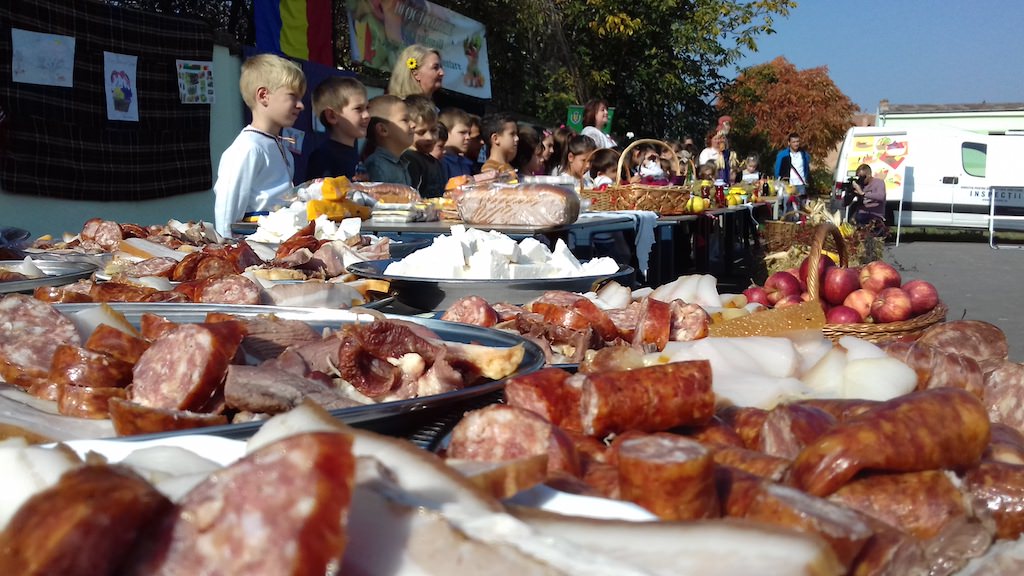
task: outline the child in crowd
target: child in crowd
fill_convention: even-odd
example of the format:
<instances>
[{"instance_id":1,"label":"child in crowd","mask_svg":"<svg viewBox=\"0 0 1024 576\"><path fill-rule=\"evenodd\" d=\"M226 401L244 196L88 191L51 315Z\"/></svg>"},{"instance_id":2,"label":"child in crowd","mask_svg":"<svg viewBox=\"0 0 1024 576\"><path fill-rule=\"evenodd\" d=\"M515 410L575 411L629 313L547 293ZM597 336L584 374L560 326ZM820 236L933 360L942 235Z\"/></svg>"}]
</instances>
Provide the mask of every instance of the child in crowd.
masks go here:
<instances>
[{"instance_id":1,"label":"child in crowd","mask_svg":"<svg viewBox=\"0 0 1024 576\"><path fill-rule=\"evenodd\" d=\"M470 128L468 145L465 157L473 162L473 174L480 173L484 160L481 156L484 146L484 141L481 130L481 118L473 114L469 114Z\"/></svg>"},{"instance_id":2,"label":"child in crowd","mask_svg":"<svg viewBox=\"0 0 1024 576\"><path fill-rule=\"evenodd\" d=\"M402 153L401 159L407 162L408 171L412 184L419 192L421 197L426 198L441 197L447 180L443 178L441 162L434 158L431 153L437 140L437 115L433 100L423 95L410 95L405 100L411 121L415 124L414 135L412 146Z\"/></svg>"},{"instance_id":3,"label":"child in crowd","mask_svg":"<svg viewBox=\"0 0 1024 576\"><path fill-rule=\"evenodd\" d=\"M545 163L545 174L556 175L562 162L568 139L576 134L569 128L563 125L553 132L552 141L552 153Z\"/></svg>"},{"instance_id":4,"label":"child in crowd","mask_svg":"<svg viewBox=\"0 0 1024 576\"><path fill-rule=\"evenodd\" d=\"M593 187L598 188L615 184L617 180L618 176L617 172L618 168L619 153L613 149L603 148L593 152L590 157L590 166L589 173L593 181Z\"/></svg>"},{"instance_id":5,"label":"child in crowd","mask_svg":"<svg viewBox=\"0 0 1024 576\"><path fill-rule=\"evenodd\" d=\"M524 126L518 130L518 142L516 155L511 164L517 169L520 180L528 176L534 176L543 173L543 165L544 145L540 134L533 128Z\"/></svg>"},{"instance_id":6,"label":"child in crowd","mask_svg":"<svg viewBox=\"0 0 1024 576\"><path fill-rule=\"evenodd\" d=\"M563 154L561 163L554 175L569 174L586 188L592 188L592 183L589 173L589 156L597 147L592 138L582 135L575 135L568 140Z\"/></svg>"},{"instance_id":7,"label":"child in crowd","mask_svg":"<svg viewBox=\"0 0 1024 576\"><path fill-rule=\"evenodd\" d=\"M371 120L367 130L367 140L364 150L364 164L369 181L412 185L406 162L399 157L413 142L414 125L409 116L408 108L402 99L392 95L380 95L369 101Z\"/></svg>"},{"instance_id":8,"label":"child in crowd","mask_svg":"<svg viewBox=\"0 0 1024 576\"><path fill-rule=\"evenodd\" d=\"M242 66L239 86L243 100L252 112L252 122L246 126L221 156L215 187L215 228L222 236L231 237L231 223L241 220L249 213L269 209L285 195L293 190L294 161L281 139L280 134L283 128L292 126L303 109L302 97L306 89L306 80L300 67L293 62L271 54L260 54L245 60Z\"/></svg>"},{"instance_id":9,"label":"child in crowd","mask_svg":"<svg viewBox=\"0 0 1024 576\"><path fill-rule=\"evenodd\" d=\"M448 137L445 144L445 153L443 159L443 173L446 183L451 177L474 174L472 159L466 156L469 146L470 124L470 115L459 108L447 108L440 113L440 121L446 128L448 132Z\"/></svg>"},{"instance_id":10,"label":"child in crowd","mask_svg":"<svg viewBox=\"0 0 1024 576\"><path fill-rule=\"evenodd\" d=\"M359 154L356 145L356 140L366 137L366 132L370 119L366 90L363 84L354 78L344 77L330 77L318 85L313 93L313 103L314 113L326 129L329 139L311 153L307 166L306 179L343 176L353 180L359 160Z\"/></svg>"},{"instance_id":11,"label":"child in crowd","mask_svg":"<svg viewBox=\"0 0 1024 576\"><path fill-rule=\"evenodd\" d=\"M445 149L445 145L449 135L447 130L444 124L438 121L437 126L437 136L431 152L431 155L440 162L443 158ZM444 173L443 164L442 165L442 178Z\"/></svg>"},{"instance_id":12,"label":"child in crowd","mask_svg":"<svg viewBox=\"0 0 1024 576\"><path fill-rule=\"evenodd\" d=\"M758 167L759 162L758 157L754 155L751 155L746 158L744 168L741 177L741 181L746 184L752 185L761 180L761 174Z\"/></svg>"},{"instance_id":13,"label":"child in crowd","mask_svg":"<svg viewBox=\"0 0 1024 576\"><path fill-rule=\"evenodd\" d=\"M506 114L493 114L485 117L482 121L482 133L487 146L488 159L482 167L482 171L495 170L500 173L514 171L510 163L515 158L519 139L518 134L518 127L515 119Z\"/></svg>"},{"instance_id":14,"label":"child in crowd","mask_svg":"<svg viewBox=\"0 0 1024 576\"><path fill-rule=\"evenodd\" d=\"M697 174L698 180L702 180L713 181L717 172L717 165L714 160L712 160L698 166Z\"/></svg>"},{"instance_id":15,"label":"child in crowd","mask_svg":"<svg viewBox=\"0 0 1024 576\"><path fill-rule=\"evenodd\" d=\"M550 173L547 167L548 163L552 157L554 152L554 138L553 131L549 129L541 127L536 128L542 139L543 153L541 158L542 162L541 168L536 174L548 174Z\"/></svg>"}]
</instances>

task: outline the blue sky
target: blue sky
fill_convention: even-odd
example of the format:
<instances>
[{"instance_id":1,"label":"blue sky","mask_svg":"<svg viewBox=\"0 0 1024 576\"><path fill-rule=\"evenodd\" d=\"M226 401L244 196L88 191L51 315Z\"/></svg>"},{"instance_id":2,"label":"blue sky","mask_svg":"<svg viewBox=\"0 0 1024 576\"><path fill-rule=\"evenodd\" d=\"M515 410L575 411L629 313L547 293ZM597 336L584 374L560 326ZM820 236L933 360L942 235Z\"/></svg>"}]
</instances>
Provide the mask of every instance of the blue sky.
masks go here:
<instances>
[{"instance_id":1,"label":"blue sky","mask_svg":"<svg viewBox=\"0 0 1024 576\"><path fill-rule=\"evenodd\" d=\"M747 56L739 63L740 67L757 65L783 55L799 69L827 66L832 81L863 110L874 113L881 98L887 98L893 104L943 104L989 102L1024 102L1024 0L976 0L972 2L943 0L862 0L858 1L804 0L786 18L775 21L776 34L759 37L759 52Z\"/></svg>"}]
</instances>

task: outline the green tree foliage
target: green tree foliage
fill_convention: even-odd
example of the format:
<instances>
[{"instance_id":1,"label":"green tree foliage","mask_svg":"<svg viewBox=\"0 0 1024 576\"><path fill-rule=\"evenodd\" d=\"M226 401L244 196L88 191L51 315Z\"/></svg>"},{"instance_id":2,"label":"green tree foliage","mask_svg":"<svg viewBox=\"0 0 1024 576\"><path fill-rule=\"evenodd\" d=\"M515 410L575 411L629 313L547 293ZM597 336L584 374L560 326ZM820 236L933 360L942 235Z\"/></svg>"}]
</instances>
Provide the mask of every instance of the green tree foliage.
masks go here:
<instances>
[{"instance_id":1,"label":"green tree foliage","mask_svg":"<svg viewBox=\"0 0 1024 576\"><path fill-rule=\"evenodd\" d=\"M801 135L802 145L815 157L820 159L836 146L852 123L852 115L857 112L857 106L830 80L827 67L799 70L784 58L780 57L770 62L745 69L736 80L724 88L718 101L719 112L733 116L733 126L730 138L733 147L774 159L773 151L786 147L789 133L796 132Z\"/></svg>"}]
</instances>

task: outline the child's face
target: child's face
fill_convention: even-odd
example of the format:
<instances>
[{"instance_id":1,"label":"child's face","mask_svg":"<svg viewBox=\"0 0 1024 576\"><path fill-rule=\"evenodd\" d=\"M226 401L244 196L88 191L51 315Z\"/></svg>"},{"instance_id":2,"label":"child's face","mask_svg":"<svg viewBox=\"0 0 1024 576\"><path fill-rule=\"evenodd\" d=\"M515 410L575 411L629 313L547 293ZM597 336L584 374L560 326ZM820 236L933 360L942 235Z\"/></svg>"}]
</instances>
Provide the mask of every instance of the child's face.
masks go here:
<instances>
[{"instance_id":1,"label":"child's face","mask_svg":"<svg viewBox=\"0 0 1024 576\"><path fill-rule=\"evenodd\" d=\"M570 152L568 153L569 167L569 173L576 178L582 178L583 174L589 169L589 165L590 153L588 152L577 155Z\"/></svg>"},{"instance_id":2,"label":"child's face","mask_svg":"<svg viewBox=\"0 0 1024 576\"><path fill-rule=\"evenodd\" d=\"M445 146L456 150L461 153L465 153L468 151L470 130L466 124L460 123L456 123L454 127L449 130L449 136Z\"/></svg>"},{"instance_id":3,"label":"child's face","mask_svg":"<svg viewBox=\"0 0 1024 576\"><path fill-rule=\"evenodd\" d=\"M553 145L554 147L553 135L548 134L543 137L542 144L543 154L542 161L546 162L551 156L554 150Z\"/></svg>"},{"instance_id":4,"label":"child's face","mask_svg":"<svg viewBox=\"0 0 1024 576\"><path fill-rule=\"evenodd\" d=\"M755 159L748 159L746 163L747 170L751 172L753 172L757 170L758 164L757 160Z\"/></svg>"},{"instance_id":5,"label":"child's face","mask_svg":"<svg viewBox=\"0 0 1024 576\"><path fill-rule=\"evenodd\" d=\"M441 160L444 154L445 148L445 143L439 140L436 140L430 154L436 158L436 159Z\"/></svg>"},{"instance_id":6,"label":"child's face","mask_svg":"<svg viewBox=\"0 0 1024 576\"><path fill-rule=\"evenodd\" d=\"M293 126L304 106L302 102L303 93L293 88L282 87L272 91L268 91L260 98L258 103L262 105L262 109L267 120L278 129Z\"/></svg>"},{"instance_id":7,"label":"child's face","mask_svg":"<svg viewBox=\"0 0 1024 576\"><path fill-rule=\"evenodd\" d=\"M506 162L508 162L515 157L519 141L517 124L514 122L506 122L502 131L492 136L492 142L497 150L503 155Z\"/></svg>"},{"instance_id":8,"label":"child's face","mask_svg":"<svg viewBox=\"0 0 1024 576\"><path fill-rule=\"evenodd\" d=\"M421 120L415 124L413 143L413 148L423 154L430 154L434 147L437 137L437 127L436 122L428 123Z\"/></svg>"},{"instance_id":9,"label":"child's face","mask_svg":"<svg viewBox=\"0 0 1024 576\"><path fill-rule=\"evenodd\" d=\"M544 147L542 143L536 147L534 155L530 159L523 168L523 173L526 175L534 175L542 172L544 164Z\"/></svg>"},{"instance_id":10,"label":"child's face","mask_svg":"<svg viewBox=\"0 0 1024 576\"><path fill-rule=\"evenodd\" d=\"M471 124L469 131L467 149L465 153L467 157L475 161L479 155L484 143L481 133L479 124Z\"/></svg>"},{"instance_id":11,"label":"child's face","mask_svg":"<svg viewBox=\"0 0 1024 576\"><path fill-rule=\"evenodd\" d=\"M335 124L342 135L352 139L364 138L370 119L366 94L358 93L351 96L347 105L338 110L331 109L327 116L330 122L332 115L335 120Z\"/></svg>"},{"instance_id":12,"label":"child's face","mask_svg":"<svg viewBox=\"0 0 1024 576\"><path fill-rule=\"evenodd\" d=\"M393 105L387 117L388 122L387 141L392 142L396 148L404 149L408 148L413 144L414 136L415 124L410 118L407 106L403 103Z\"/></svg>"}]
</instances>

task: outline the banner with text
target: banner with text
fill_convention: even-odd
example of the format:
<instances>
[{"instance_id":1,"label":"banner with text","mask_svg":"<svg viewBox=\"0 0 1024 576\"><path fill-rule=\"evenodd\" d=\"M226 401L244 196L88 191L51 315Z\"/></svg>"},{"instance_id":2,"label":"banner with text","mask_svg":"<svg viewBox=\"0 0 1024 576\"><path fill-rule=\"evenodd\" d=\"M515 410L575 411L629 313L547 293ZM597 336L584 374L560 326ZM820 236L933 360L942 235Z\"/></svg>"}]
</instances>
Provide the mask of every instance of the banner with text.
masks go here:
<instances>
[{"instance_id":1,"label":"banner with text","mask_svg":"<svg viewBox=\"0 0 1024 576\"><path fill-rule=\"evenodd\" d=\"M484 25L448 9L423 0L395 0L388 2L369 0L347 0L347 11L352 59L374 68L391 71L398 55L406 46L417 43L436 49L441 55L445 74L442 88L483 99L490 99L491 91Z\"/></svg>"}]
</instances>

